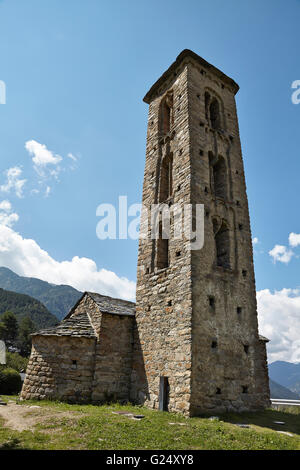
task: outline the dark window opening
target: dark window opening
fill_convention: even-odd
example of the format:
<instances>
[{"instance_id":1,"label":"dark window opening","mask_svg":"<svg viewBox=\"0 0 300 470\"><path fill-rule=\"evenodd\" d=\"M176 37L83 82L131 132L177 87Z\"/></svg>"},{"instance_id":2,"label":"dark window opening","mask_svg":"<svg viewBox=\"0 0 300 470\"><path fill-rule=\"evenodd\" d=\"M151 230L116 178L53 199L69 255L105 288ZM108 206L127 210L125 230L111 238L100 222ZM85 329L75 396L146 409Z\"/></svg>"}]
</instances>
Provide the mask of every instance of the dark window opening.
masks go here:
<instances>
[{"instance_id":1,"label":"dark window opening","mask_svg":"<svg viewBox=\"0 0 300 470\"><path fill-rule=\"evenodd\" d=\"M215 298L213 296L209 296L209 306L214 309L215 307Z\"/></svg>"},{"instance_id":2,"label":"dark window opening","mask_svg":"<svg viewBox=\"0 0 300 470\"><path fill-rule=\"evenodd\" d=\"M156 266L158 269L162 269L168 267L169 265L169 239L167 238L163 238L164 234L163 235L162 222L160 222L159 225L159 237L156 241Z\"/></svg>"},{"instance_id":3,"label":"dark window opening","mask_svg":"<svg viewBox=\"0 0 300 470\"><path fill-rule=\"evenodd\" d=\"M227 197L227 187L226 166L224 158L220 157L219 157L218 161L213 167L213 182L214 192L215 196L221 198L225 200Z\"/></svg>"},{"instance_id":4,"label":"dark window opening","mask_svg":"<svg viewBox=\"0 0 300 470\"><path fill-rule=\"evenodd\" d=\"M216 394L219 395L221 394L221 388L217 387L216 390Z\"/></svg>"},{"instance_id":5,"label":"dark window opening","mask_svg":"<svg viewBox=\"0 0 300 470\"><path fill-rule=\"evenodd\" d=\"M77 360L72 360L72 367L73 369L77 369Z\"/></svg>"},{"instance_id":6,"label":"dark window opening","mask_svg":"<svg viewBox=\"0 0 300 470\"><path fill-rule=\"evenodd\" d=\"M243 224L239 224L239 225L238 227L241 232L243 229Z\"/></svg>"},{"instance_id":7,"label":"dark window opening","mask_svg":"<svg viewBox=\"0 0 300 470\"><path fill-rule=\"evenodd\" d=\"M209 188L205 187L204 191L207 195L208 193L208 189Z\"/></svg>"},{"instance_id":8,"label":"dark window opening","mask_svg":"<svg viewBox=\"0 0 300 470\"><path fill-rule=\"evenodd\" d=\"M172 306L172 300L169 300L168 302L168 306Z\"/></svg>"},{"instance_id":9,"label":"dark window opening","mask_svg":"<svg viewBox=\"0 0 300 470\"><path fill-rule=\"evenodd\" d=\"M166 201L168 198L172 196L173 188L173 156L174 155L170 154L164 158L162 162L160 174L160 190L159 201L162 202Z\"/></svg>"},{"instance_id":10,"label":"dark window opening","mask_svg":"<svg viewBox=\"0 0 300 470\"><path fill-rule=\"evenodd\" d=\"M248 386L242 386L242 392L243 394L247 394L248 392Z\"/></svg>"},{"instance_id":11,"label":"dark window opening","mask_svg":"<svg viewBox=\"0 0 300 470\"><path fill-rule=\"evenodd\" d=\"M244 345L244 351L247 355L249 352L249 345Z\"/></svg>"},{"instance_id":12,"label":"dark window opening","mask_svg":"<svg viewBox=\"0 0 300 470\"><path fill-rule=\"evenodd\" d=\"M181 255L181 251L177 251L176 253L176 257L180 257Z\"/></svg>"},{"instance_id":13,"label":"dark window opening","mask_svg":"<svg viewBox=\"0 0 300 470\"><path fill-rule=\"evenodd\" d=\"M169 384L168 377L162 377L161 375L160 379L159 388L159 410L162 411L168 411L169 393Z\"/></svg>"},{"instance_id":14,"label":"dark window opening","mask_svg":"<svg viewBox=\"0 0 300 470\"><path fill-rule=\"evenodd\" d=\"M247 272L248 271L244 270L242 272L243 277L246 278L247 276Z\"/></svg>"},{"instance_id":15,"label":"dark window opening","mask_svg":"<svg viewBox=\"0 0 300 470\"><path fill-rule=\"evenodd\" d=\"M169 133L171 128L172 122L172 117L173 99L173 95L170 91L165 97L162 101L161 106L161 130L164 135Z\"/></svg>"},{"instance_id":16,"label":"dark window opening","mask_svg":"<svg viewBox=\"0 0 300 470\"><path fill-rule=\"evenodd\" d=\"M204 155L204 153L202 149L199 150L199 155L202 156Z\"/></svg>"},{"instance_id":17,"label":"dark window opening","mask_svg":"<svg viewBox=\"0 0 300 470\"><path fill-rule=\"evenodd\" d=\"M236 202L237 207L238 206L240 206L240 201L238 199Z\"/></svg>"},{"instance_id":18,"label":"dark window opening","mask_svg":"<svg viewBox=\"0 0 300 470\"><path fill-rule=\"evenodd\" d=\"M242 307L237 307L237 314L241 314L242 312Z\"/></svg>"},{"instance_id":19,"label":"dark window opening","mask_svg":"<svg viewBox=\"0 0 300 470\"><path fill-rule=\"evenodd\" d=\"M212 341L211 346L212 349L216 349L218 346L218 345L217 341L213 340L215 341Z\"/></svg>"},{"instance_id":20,"label":"dark window opening","mask_svg":"<svg viewBox=\"0 0 300 470\"><path fill-rule=\"evenodd\" d=\"M179 184L177 187L178 192L181 188L181 185Z\"/></svg>"},{"instance_id":21,"label":"dark window opening","mask_svg":"<svg viewBox=\"0 0 300 470\"><path fill-rule=\"evenodd\" d=\"M209 211L206 211L205 214L206 217L209 217L210 213Z\"/></svg>"},{"instance_id":22,"label":"dark window opening","mask_svg":"<svg viewBox=\"0 0 300 470\"><path fill-rule=\"evenodd\" d=\"M230 239L229 230L225 223L223 222L220 228L215 235L216 254L216 258L217 266L230 269Z\"/></svg>"},{"instance_id":23,"label":"dark window opening","mask_svg":"<svg viewBox=\"0 0 300 470\"><path fill-rule=\"evenodd\" d=\"M220 115L219 104L217 100L217 99L214 98L211 102L209 107L209 111L211 127L214 129L220 129Z\"/></svg>"}]
</instances>

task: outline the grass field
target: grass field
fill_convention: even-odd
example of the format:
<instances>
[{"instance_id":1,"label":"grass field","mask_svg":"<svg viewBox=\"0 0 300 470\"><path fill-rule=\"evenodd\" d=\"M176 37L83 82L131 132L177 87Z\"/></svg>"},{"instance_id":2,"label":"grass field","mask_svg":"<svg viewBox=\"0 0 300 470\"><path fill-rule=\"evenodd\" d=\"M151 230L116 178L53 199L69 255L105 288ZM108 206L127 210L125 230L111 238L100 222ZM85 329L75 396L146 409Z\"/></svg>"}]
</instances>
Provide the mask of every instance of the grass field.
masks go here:
<instances>
[{"instance_id":1,"label":"grass field","mask_svg":"<svg viewBox=\"0 0 300 470\"><path fill-rule=\"evenodd\" d=\"M114 404L103 406L81 405L69 405L64 403L44 401L40 402L18 402L15 397L1 397L9 404L0 407L0 449L87 449L91 450L104 449L114 450L129 449L169 450L224 449L300 449L300 414L298 408L283 411L267 410L261 413L236 415L230 414L219 416L219 420L211 420L207 418L194 418L188 419L176 414L154 411L142 407L124 406ZM119 412L129 412L145 416L140 420L136 420ZM240 428L237 423L250 425L250 428ZM286 424L275 424L274 421L280 421Z\"/></svg>"}]
</instances>

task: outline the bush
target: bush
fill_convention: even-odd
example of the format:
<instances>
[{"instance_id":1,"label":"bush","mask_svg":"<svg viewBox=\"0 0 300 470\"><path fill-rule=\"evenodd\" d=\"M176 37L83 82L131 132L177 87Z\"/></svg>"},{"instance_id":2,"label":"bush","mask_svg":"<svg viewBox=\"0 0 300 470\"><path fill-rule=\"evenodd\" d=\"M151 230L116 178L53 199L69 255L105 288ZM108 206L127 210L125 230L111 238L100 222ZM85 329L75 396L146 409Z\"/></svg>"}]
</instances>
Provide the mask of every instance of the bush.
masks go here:
<instances>
[{"instance_id":1,"label":"bush","mask_svg":"<svg viewBox=\"0 0 300 470\"><path fill-rule=\"evenodd\" d=\"M16 370L7 368L1 371L0 372L0 394L15 394L20 392L22 385L22 383L20 375Z\"/></svg>"},{"instance_id":2,"label":"bush","mask_svg":"<svg viewBox=\"0 0 300 470\"><path fill-rule=\"evenodd\" d=\"M0 371L4 369L13 369L19 372L25 372L27 367L28 361L28 359L21 356L20 354L16 353L8 352L7 350L6 355L6 365L4 365L0 366Z\"/></svg>"}]
</instances>

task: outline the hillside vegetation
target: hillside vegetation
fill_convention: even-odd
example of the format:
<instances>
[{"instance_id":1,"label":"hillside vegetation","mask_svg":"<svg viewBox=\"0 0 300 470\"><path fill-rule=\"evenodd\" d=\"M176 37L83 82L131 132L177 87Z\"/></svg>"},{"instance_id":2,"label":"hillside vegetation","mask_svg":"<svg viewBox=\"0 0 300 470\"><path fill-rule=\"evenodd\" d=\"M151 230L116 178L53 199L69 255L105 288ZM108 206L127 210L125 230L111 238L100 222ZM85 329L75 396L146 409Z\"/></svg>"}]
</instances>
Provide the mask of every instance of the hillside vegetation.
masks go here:
<instances>
[{"instance_id":1,"label":"hillside vegetation","mask_svg":"<svg viewBox=\"0 0 300 470\"><path fill-rule=\"evenodd\" d=\"M5 290L0 288L0 320L1 322L1 317L6 311L10 311L16 315L18 322L20 322L23 318L28 317L31 319L37 329L40 329L56 325L58 321L56 317L51 313L47 309L41 302L29 296Z\"/></svg>"},{"instance_id":2,"label":"hillside vegetation","mask_svg":"<svg viewBox=\"0 0 300 470\"><path fill-rule=\"evenodd\" d=\"M81 296L83 294L70 286L66 285L54 285L36 278L24 277L18 275L6 267L0 267L0 286L1 288L19 293L28 295L38 300L44 304L50 312L60 320L64 318L64 317L74 305Z\"/></svg>"}]
</instances>

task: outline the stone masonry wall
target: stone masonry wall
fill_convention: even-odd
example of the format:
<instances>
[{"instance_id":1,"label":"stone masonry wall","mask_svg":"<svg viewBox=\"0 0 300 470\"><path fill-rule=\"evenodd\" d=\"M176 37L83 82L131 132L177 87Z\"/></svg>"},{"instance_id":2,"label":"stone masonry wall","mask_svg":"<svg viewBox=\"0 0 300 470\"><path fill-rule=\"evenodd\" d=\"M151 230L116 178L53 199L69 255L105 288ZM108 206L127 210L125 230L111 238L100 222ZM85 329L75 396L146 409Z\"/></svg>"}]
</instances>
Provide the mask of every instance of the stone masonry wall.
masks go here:
<instances>
[{"instance_id":1,"label":"stone masonry wall","mask_svg":"<svg viewBox=\"0 0 300 470\"><path fill-rule=\"evenodd\" d=\"M95 360L95 368L93 386L92 401L97 402L101 402L109 400L128 401L129 397L130 377L131 373L132 361L133 338L132 334L133 326L133 318L129 316L125 316L108 314L103 314L102 317L100 331L100 340L97 342Z\"/></svg>"},{"instance_id":2,"label":"stone masonry wall","mask_svg":"<svg viewBox=\"0 0 300 470\"><path fill-rule=\"evenodd\" d=\"M139 247L136 302L136 324L134 340L134 353L131 392L132 400L157 409L159 404L159 381L161 376L167 377L169 384L169 397L168 410L179 411L188 414L190 406L191 352L191 278L190 253L187 240L170 239L169 244L169 266L159 270L155 265L155 240L151 240L150 223L148 229L148 239L140 239ZM190 171L188 119L187 70L184 66L176 75L163 85L157 96L150 104L149 108L147 142L143 192L143 205L150 209L151 204L158 203L159 180L163 157L169 154L173 154L173 193L166 203L172 208L174 204L181 201L190 202ZM173 94L173 108L172 112L173 122L167 135L162 136L160 132L160 109L161 101L168 91Z\"/></svg>"},{"instance_id":3,"label":"stone masonry wall","mask_svg":"<svg viewBox=\"0 0 300 470\"><path fill-rule=\"evenodd\" d=\"M89 401L91 397L94 362L95 340L81 337L77 338L64 336L60 337L56 336L33 336L33 341L32 350L21 395L22 399L45 399L53 398L71 402Z\"/></svg>"},{"instance_id":4,"label":"stone masonry wall","mask_svg":"<svg viewBox=\"0 0 300 470\"><path fill-rule=\"evenodd\" d=\"M192 62L188 68L189 80L190 126L192 173L192 203L203 203L205 207L205 243L203 249L192 253L193 311L192 412L196 414L211 410L218 411L232 410L241 411L261 408L268 405L267 372L260 367L263 356L263 347L258 339L257 311L250 223L234 93L232 89L209 71ZM211 182L210 155L223 157L226 165L226 181L227 191L226 198L216 197ZM216 265L216 245L214 235L215 225L226 222L229 232L228 248L230 264L227 268ZM205 111L205 96L206 92L219 100L221 121L220 130L213 129Z\"/></svg>"}]
</instances>

